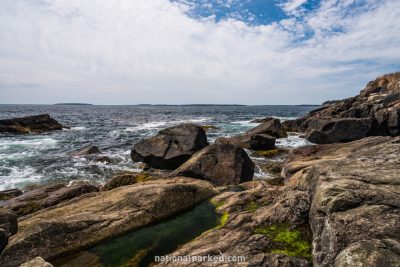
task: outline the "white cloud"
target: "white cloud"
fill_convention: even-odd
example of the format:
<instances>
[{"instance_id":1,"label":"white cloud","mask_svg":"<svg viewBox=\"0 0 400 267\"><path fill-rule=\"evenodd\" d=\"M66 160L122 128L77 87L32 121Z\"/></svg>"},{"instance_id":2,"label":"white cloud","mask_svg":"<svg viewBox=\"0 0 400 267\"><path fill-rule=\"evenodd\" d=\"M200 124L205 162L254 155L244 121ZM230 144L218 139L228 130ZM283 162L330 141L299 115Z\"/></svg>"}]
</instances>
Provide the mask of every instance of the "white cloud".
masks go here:
<instances>
[{"instance_id":1,"label":"white cloud","mask_svg":"<svg viewBox=\"0 0 400 267\"><path fill-rule=\"evenodd\" d=\"M250 26L233 18L216 23L212 18L201 20L190 19L185 13L187 6L163 0L95 0L91 1L77 0L1 0L0 8L0 86L18 82L19 86L13 86L0 90L0 103L28 103L80 102L125 104L146 103L244 103L249 104L316 103L328 99L354 95L369 79L390 69L400 60L400 2L395 0L370 0L361 12L348 15L348 7L355 1L325 1L319 9L301 18L291 19L269 25ZM291 1L292 11L299 7L301 1ZM340 26L340 32L333 32Z\"/></svg>"}]
</instances>

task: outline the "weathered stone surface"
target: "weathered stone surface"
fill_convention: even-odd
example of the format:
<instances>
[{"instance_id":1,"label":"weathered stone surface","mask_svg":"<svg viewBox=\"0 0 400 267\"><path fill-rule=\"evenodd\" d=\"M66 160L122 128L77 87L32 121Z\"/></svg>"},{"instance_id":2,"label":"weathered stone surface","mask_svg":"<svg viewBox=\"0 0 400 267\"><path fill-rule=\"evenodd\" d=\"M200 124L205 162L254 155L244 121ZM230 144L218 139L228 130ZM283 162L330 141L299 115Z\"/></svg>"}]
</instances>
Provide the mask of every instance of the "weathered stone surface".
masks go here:
<instances>
[{"instance_id":1,"label":"weathered stone surface","mask_svg":"<svg viewBox=\"0 0 400 267\"><path fill-rule=\"evenodd\" d=\"M271 120L272 120L276 119L272 117L265 117L267 118L263 118L255 119L249 122L252 123L262 123L267 122Z\"/></svg>"},{"instance_id":2,"label":"weathered stone surface","mask_svg":"<svg viewBox=\"0 0 400 267\"><path fill-rule=\"evenodd\" d=\"M61 124L47 114L31 116L26 117L16 118L10 119L0 120L0 133L5 132L22 134L33 133L39 133L56 130L60 130L64 127Z\"/></svg>"},{"instance_id":3,"label":"weathered stone surface","mask_svg":"<svg viewBox=\"0 0 400 267\"><path fill-rule=\"evenodd\" d=\"M96 146L92 145L90 145L83 148L73 152L69 153L72 156L80 157L90 155L96 154L100 154L101 153L100 149Z\"/></svg>"},{"instance_id":4,"label":"weathered stone surface","mask_svg":"<svg viewBox=\"0 0 400 267\"><path fill-rule=\"evenodd\" d=\"M279 119L271 118L270 119L256 127L247 131L246 134L252 135L259 134L266 134L274 137L279 138L287 137L286 131L284 129Z\"/></svg>"},{"instance_id":5,"label":"weathered stone surface","mask_svg":"<svg viewBox=\"0 0 400 267\"><path fill-rule=\"evenodd\" d=\"M162 130L155 136L141 141L135 145L131 151L131 157L134 162L143 162L154 168L174 170L187 160L195 153L208 145L206 134L204 129L200 126L192 124L183 124Z\"/></svg>"},{"instance_id":6,"label":"weathered stone surface","mask_svg":"<svg viewBox=\"0 0 400 267\"><path fill-rule=\"evenodd\" d=\"M322 144L342 142L347 142L357 140L371 135L371 132L374 132L375 128L375 123L374 119L370 118L339 118L341 119L321 120L318 122L321 126L317 129L309 130L306 135L306 139L313 143Z\"/></svg>"},{"instance_id":7,"label":"weathered stone surface","mask_svg":"<svg viewBox=\"0 0 400 267\"><path fill-rule=\"evenodd\" d=\"M306 238L308 232L307 225L308 213L310 202L308 192L301 192L285 187L272 186L263 181L253 181L241 184L244 190L239 192L230 191L222 193L211 200L216 206L218 211L223 214L220 225L179 248L170 255L175 256L183 255L202 256L212 255L237 256L245 256L245 262L231 262L213 263L219 266L267 266L271 267L292 266L309 266L308 260L293 252L291 256L284 255L283 249L290 251L288 243L277 243L275 235L262 234L263 230L276 226L284 228L285 233L293 233L292 230L298 234L298 238ZM307 255L311 256L311 247L308 241L300 241L308 244ZM185 263L185 266L198 266L197 262ZM167 264L159 264L156 266L176 266L172 263ZM273 250L280 248L280 252Z\"/></svg>"},{"instance_id":8,"label":"weathered stone surface","mask_svg":"<svg viewBox=\"0 0 400 267\"><path fill-rule=\"evenodd\" d=\"M230 144L222 145L215 144L207 147L193 155L189 160L176 170L172 172L171 176L184 176L207 180L218 186L232 184L239 184L239 183L252 180L254 172L255 165L244 150L244 149Z\"/></svg>"},{"instance_id":9,"label":"weathered stone surface","mask_svg":"<svg viewBox=\"0 0 400 267\"><path fill-rule=\"evenodd\" d=\"M400 134L400 72L384 75L367 84L366 88L360 92L357 96L338 101L334 101L329 104L315 110L301 118L295 120L284 122L284 128L289 130L289 128L304 132L314 130L318 130L325 125L326 120L350 118L367 118L373 121L374 127L369 131L367 136L374 136L378 135L387 136L396 136ZM362 134L357 139L364 138ZM332 138L333 143L338 141Z\"/></svg>"},{"instance_id":10,"label":"weathered stone surface","mask_svg":"<svg viewBox=\"0 0 400 267\"><path fill-rule=\"evenodd\" d=\"M83 194L94 192L98 191L98 188L92 185L86 184L75 184L67 187L63 184L55 184L57 185L44 186L25 193L17 197L12 199L7 203L6 207L11 210L15 211L20 216L28 214L47 207L53 206L63 201L71 199L79 196Z\"/></svg>"},{"instance_id":11,"label":"weathered stone surface","mask_svg":"<svg viewBox=\"0 0 400 267\"><path fill-rule=\"evenodd\" d=\"M304 190L312 194L312 202L309 214L311 229L313 233L313 254L314 266L382 266L383 258L386 266L398 266L400 234L400 182L398 174L400 167L400 137L370 137L344 144L323 145L299 149L290 154L288 160L283 167L283 173L286 177L286 183L299 190Z\"/></svg>"},{"instance_id":12,"label":"weathered stone surface","mask_svg":"<svg viewBox=\"0 0 400 267\"><path fill-rule=\"evenodd\" d=\"M106 239L112 238L130 231L161 220L185 210L213 195L217 192L210 183L200 180L180 177L176 178L153 181L122 187L113 190L88 194L23 218L19 221L20 229L11 239L0 257L0 265L5 267L18 265L35 257L40 256L47 260L86 248Z\"/></svg>"},{"instance_id":13,"label":"weathered stone surface","mask_svg":"<svg viewBox=\"0 0 400 267\"><path fill-rule=\"evenodd\" d=\"M20 190L18 189L8 189L10 190L6 190L0 191L0 199L1 201L8 200L15 197L22 195L24 193Z\"/></svg>"},{"instance_id":14,"label":"weathered stone surface","mask_svg":"<svg viewBox=\"0 0 400 267\"><path fill-rule=\"evenodd\" d=\"M230 144L253 150L269 150L275 148L275 143L276 139L274 137L264 134L257 134L253 135L246 134L242 135L238 135L230 137L220 137L215 140L215 144Z\"/></svg>"},{"instance_id":15,"label":"weathered stone surface","mask_svg":"<svg viewBox=\"0 0 400 267\"><path fill-rule=\"evenodd\" d=\"M53 265L47 262L41 257L37 257L20 265L19 267L53 267Z\"/></svg>"}]
</instances>

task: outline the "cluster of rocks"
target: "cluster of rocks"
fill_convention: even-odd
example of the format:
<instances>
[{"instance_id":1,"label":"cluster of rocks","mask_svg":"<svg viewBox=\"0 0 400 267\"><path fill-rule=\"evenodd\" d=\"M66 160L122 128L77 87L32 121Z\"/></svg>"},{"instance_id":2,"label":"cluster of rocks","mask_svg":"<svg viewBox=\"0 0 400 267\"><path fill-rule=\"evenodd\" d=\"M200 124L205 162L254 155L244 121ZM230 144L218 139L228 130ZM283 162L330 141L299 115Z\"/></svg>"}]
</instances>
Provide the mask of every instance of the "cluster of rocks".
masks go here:
<instances>
[{"instance_id":1,"label":"cluster of rocks","mask_svg":"<svg viewBox=\"0 0 400 267\"><path fill-rule=\"evenodd\" d=\"M285 128L294 131L306 132L306 138L311 142L320 144L342 142L347 142L360 139L369 136L396 136L400 134L400 72L380 76L375 80L368 83L366 87L361 91L359 95L339 101L335 101L309 113L304 117L291 121L287 121L283 123Z\"/></svg>"},{"instance_id":2,"label":"cluster of rocks","mask_svg":"<svg viewBox=\"0 0 400 267\"><path fill-rule=\"evenodd\" d=\"M15 133L19 134L36 133L40 133L57 130L60 130L67 127L62 125L57 121L55 119L51 118L49 114L44 114L42 115L30 116L26 117L16 118L10 119L0 120L0 133Z\"/></svg>"}]
</instances>

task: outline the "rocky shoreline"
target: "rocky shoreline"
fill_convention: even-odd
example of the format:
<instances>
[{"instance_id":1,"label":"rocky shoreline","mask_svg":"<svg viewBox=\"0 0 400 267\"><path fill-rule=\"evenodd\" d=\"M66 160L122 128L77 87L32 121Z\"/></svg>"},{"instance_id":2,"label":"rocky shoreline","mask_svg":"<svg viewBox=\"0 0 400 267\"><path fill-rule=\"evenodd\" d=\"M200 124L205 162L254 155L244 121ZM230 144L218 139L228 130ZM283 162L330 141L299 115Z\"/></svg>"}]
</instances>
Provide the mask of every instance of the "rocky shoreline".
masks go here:
<instances>
[{"instance_id":1,"label":"rocky shoreline","mask_svg":"<svg viewBox=\"0 0 400 267\"><path fill-rule=\"evenodd\" d=\"M143 162L142 172L119 174L101 188L82 182L68 185L58 184L44 186L23 192L17 189L0 192L0 266L75 266L77 262L65 260L59 265L59 259L85 251L101 243L170 219L191 210L201 202L210 201L220 215L217 225L188 242L179 244L167 253L172 256L186 255L197 256L217 255L244 256L246 260L240 266L388 266L400 266L400 130L400 72L382 76L371 82L358 96L340 101L333 101L299 119L282 122L271 117L256 121L261 124L240 135L217 139L214 144L207 143L207 133L201 125L183 124L162 130L157 134L134 145L131 152L132 162ZM62 125L46 115L0 121L0 132L22 133L27 134L62 129ZM309 140L318 144L295 149L288 152L276 146L276 140L285 136L292 131L301 132ZM253 153L270 159L263 167L273 178L253 180L255 165L247 153ZM70 155L86 156L101 153L96 146L88 146ZM130 266L142 266L141 261L149 252L145 249L129 261ZM232 266L232 263L206 263L190 262L184 266ZM93 260L93 253L82 253L91 257L85 262L91 266L101 266L101 259ZM155 264L175 266L180 264L164 262Z\"/></svg>"}]
</instances>

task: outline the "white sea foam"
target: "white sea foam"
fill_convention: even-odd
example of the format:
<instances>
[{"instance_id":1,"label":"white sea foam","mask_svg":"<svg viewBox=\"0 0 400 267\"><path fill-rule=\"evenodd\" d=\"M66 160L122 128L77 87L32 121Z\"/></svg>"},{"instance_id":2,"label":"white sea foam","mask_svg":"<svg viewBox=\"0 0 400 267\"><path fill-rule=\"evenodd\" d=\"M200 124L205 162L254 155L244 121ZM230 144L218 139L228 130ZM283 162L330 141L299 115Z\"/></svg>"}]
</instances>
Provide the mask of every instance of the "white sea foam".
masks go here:
<instances>
[{"instance_id":1,"label":"white sea foam","mask_svg":"<svg viewBox=\"0 0 400 267\"><path fill-rule=\"evenodd\" d=\"M42 176L37 174L35 169L29 166L15 166L11 167L5 167L4 169L8 170L10 172L6 175L2 176L0 176L0 190L2 190L14 188L19 187L20 183L25 183L32 182L40 180Z\"/></svg>"},{"instance_id":2,"label":"white sea foam","mask_svg":"<svg viewBox=\"0 0 400 267\"><path fill-rule=\"evenodd\" d=\"M57 140L50 138L38 138L34 139L24 139L20 140L16 139L0 139L0 151L3 150L17 148L22 148L20 149L27 148L48 148L55 147L57 143Z\"/></svg>"},{"instance_id":3,"label":"white sea foam","mask_svg":"<svg viewBox=\"0 0 400 267\"><path fill-rule=\"evenodd\" d=\"M312 145L313 144L305 139L306 138L301 137L301 134L297 133L293 133L289 132L287 138L284 138L276 139L276 144L277 146L288 147L294 148L308 145Z\"/></svg>"},{"instance_id":4,"label":"white sea foam","mask_svg":"<svg viewBox=\"0 0 400 267\"><path fill-rule=\"evenodd\" d=\"M172 126L177 125L183 123L200 123L205 122L212 118L209 117L203 117L199 118L196 118L183 120L163 121L158 121L145 123L137 126L124 128L126 129L123 130L129 132L134 132L144 130L155 130Z\"/></svg>"}]
</instances>

